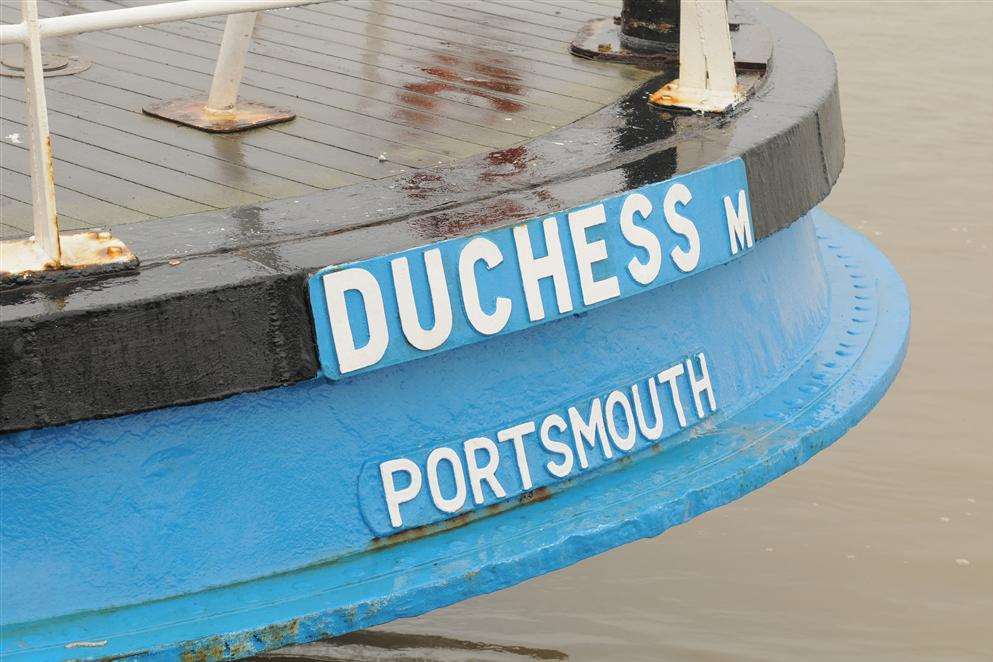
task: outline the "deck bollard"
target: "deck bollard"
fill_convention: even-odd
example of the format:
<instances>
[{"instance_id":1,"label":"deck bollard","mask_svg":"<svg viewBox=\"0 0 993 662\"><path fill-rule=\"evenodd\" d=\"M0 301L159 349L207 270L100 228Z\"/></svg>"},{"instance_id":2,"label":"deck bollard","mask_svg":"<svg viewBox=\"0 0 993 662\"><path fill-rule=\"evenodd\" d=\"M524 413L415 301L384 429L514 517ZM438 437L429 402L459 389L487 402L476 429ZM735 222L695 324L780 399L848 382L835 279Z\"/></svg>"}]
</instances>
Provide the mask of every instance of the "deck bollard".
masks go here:
<instances>
[{"instance_id":1,"label":"deck bollard","mask_svg":"<svg viewBox=\"0 0 993 662\"><path fill-rule=\"evenodd\" d=\"M623 47L635 52L655 53L660 52L677 54L679 45L680 0L624 0L620 19L619 41Z\"/></svg>"},{"instance_id":2,"label":"deck bollard","mask_svg":"<svg viewBox=\"0 0 993 662\"><path fill-rule=\"evenodd\" d=\"M571 45L572 54L587 58L644 65L655 62L662 66L678 59L678 77L650 96L650 101L658 105L701 112L724 112L741 102L744 97L737 81L726 2L711 0L624 0L620 15L613 19L596 19L588 22L580 29Z\"/></svg>"}]
</instances>

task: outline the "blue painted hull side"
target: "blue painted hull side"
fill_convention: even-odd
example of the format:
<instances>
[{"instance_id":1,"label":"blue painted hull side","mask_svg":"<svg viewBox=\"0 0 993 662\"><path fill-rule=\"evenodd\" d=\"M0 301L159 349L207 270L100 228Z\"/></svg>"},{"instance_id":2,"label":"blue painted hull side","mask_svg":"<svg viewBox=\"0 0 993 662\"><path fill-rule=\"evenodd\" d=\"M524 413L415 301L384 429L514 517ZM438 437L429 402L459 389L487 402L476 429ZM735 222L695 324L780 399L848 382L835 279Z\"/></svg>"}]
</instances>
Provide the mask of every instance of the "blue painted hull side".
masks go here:
<instances>
[{"instance_id":1,"label":"blue painted hull side","mask_svg":"<svg viewBox=\"0 0 993 662\"><path fill-rule=\"evenodd\" d=\"M12 658L61 659L143 653L172 659L186 652L213 658L240 656L294 642L307 641L409 616L510 585L633 540L653 535L739 497L800 464L854 425L882 396L902 362L909 326L909 303L900 277L868 241L817 209L737 260L689 279L547 325L334 383L319 380L204 404L12 434L0 448L3 477L3 656ZM550 482L541 499L509 499L430 529L382 539L369 525L377 486L362 477L367 463L477 435L630 384L700 351L706 351L718 410L700 420L689 405L687 427L680 430L671 403L665 404L666 435L656 443L643 442L564 481ZM509 443L501 445L501 461L513 462ZM99 646L67 648L80 640Z\"/></svg>"}]
</instances>

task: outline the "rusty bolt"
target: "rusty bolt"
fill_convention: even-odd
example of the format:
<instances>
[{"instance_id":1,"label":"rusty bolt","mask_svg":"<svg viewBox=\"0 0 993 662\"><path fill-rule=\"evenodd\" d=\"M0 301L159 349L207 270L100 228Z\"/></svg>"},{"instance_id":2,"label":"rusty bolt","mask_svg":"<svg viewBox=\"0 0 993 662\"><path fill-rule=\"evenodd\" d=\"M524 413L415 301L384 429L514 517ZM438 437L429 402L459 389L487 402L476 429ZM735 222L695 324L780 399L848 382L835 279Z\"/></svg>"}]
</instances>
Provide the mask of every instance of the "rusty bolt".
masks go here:
<instances>
[{"instance_id":1,"label":"rusty bolt","mask_svg":"<svg viewBox=\"0 0 993 662\"><path fill-rule=\"evenodd\" d=\"M609 43L602 43L597 46L599 52L603 53L612 52L612 45Z\"/></svg>"},{"instance_id":2,"label":"rusty bolt","mask_svg":"<svg viewBox=\"0 0 993 662\"><path fill-rule=\"evenodd\" d=\"M122 255L123 251L121 247L117 246L110 246L106 248L106 253L110 258L118 257Z\"/></svg>"}]
</instances>

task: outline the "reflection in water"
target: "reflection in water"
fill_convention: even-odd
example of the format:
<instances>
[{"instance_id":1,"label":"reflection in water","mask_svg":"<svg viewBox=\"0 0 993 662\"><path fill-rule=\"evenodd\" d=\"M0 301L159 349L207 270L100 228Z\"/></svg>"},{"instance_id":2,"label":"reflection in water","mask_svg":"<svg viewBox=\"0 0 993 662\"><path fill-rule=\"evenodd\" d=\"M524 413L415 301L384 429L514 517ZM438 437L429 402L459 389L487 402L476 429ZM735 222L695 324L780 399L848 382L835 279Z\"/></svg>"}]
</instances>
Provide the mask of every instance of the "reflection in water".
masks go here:
<instances>
[{"instance_id":1,"label":"reflection in water","mask_svg":"<svg viewBox=\"0 0 993 662\"><path fill-rule=\"evenodd\" d=\"M315 660L327 662L361 662L385 660L398 661L418 661L427 660L441 662L478 661L511 662L515 660L567 660L568 656L558 650L477 642L427 634L411 634L379 630L366 630L303 646L293 646L256 658L256 662L266 660L272 662L301 662Z\"/></svg>"}]
</instances>

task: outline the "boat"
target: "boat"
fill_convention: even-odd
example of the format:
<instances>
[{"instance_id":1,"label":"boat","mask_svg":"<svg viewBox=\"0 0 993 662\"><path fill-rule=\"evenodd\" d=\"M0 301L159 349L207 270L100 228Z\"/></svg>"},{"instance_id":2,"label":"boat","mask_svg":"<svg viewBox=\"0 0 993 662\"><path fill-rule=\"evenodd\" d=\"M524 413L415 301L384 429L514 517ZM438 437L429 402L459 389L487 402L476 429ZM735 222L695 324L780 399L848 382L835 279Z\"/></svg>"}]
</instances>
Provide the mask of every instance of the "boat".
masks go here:
<instances>
[{"instance_id":1,"label":"boat","mask_svg":"<svg viewBox=\"0 0 993 662\"><path fill-rule=\"evenodd\" d=\"M2 289L0 293L1 656L8 660L131 659L227 660L363 629L504 588L673 527L760 488L829 446L872 409L899 372L909 332L909 300L900 276L871 242L820 207L843 170L844 143L835 60L821 38L783 12L759 3L668 2L306 3L278 0L158 4L93 0L5 3L0 42L22 45L20 64L4 56Z\"/></svg>"}]
</instances>

